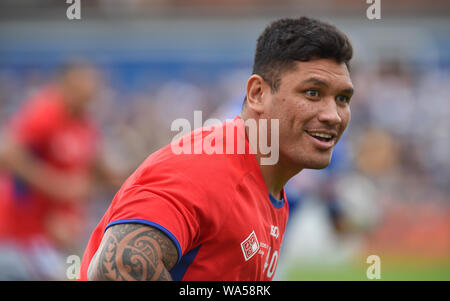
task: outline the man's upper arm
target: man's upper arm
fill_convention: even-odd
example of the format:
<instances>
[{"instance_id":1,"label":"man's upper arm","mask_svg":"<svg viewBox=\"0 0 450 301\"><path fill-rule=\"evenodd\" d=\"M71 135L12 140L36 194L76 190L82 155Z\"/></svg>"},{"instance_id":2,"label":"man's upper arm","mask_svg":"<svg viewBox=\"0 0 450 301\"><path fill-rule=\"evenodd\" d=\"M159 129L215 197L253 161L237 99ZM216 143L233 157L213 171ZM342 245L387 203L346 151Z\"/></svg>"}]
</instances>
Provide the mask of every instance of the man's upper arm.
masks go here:
<instances>
[{"instance_id":1,"label":"man's upper arm","mask_svg":"<svg viewBox=\"0 0 450 301\"><path fill-rule=\"evenodd\" d=\"M171 239L166 236L163 232L153 227L143 224L126 223L114 225L108 228L103 237L102 241L89 266L87 276L89 280L172 280L168 271L175 265L178 259L177 249Z\"/></svg>"}]
</instances>

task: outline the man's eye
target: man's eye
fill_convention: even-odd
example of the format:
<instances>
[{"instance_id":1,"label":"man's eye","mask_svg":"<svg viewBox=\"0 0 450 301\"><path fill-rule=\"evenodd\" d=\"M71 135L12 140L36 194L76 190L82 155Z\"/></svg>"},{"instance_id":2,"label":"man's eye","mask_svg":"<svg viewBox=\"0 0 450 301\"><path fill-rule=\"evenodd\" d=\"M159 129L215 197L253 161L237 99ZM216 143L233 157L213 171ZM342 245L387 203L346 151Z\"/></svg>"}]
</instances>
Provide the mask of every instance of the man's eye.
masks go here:
<instances>
[{"instance_id":1,"label":"man's eye","mask_svg":"<svg viewBox=\"0 0 450 301\"><path fill-rule=\"evenodd\" d=\"M308 90L306 90L305 93L307 96L312 97L317 97L319 96L319 92L318 90L310 89Z\"/></svg>"},{"instance_id":2,"label":"man's eye","mask_svg":"<svg viewBox=\"0 0 450 301\"><path fill-rule=\"evenodd\" d=\"M338 95L336 98L337 101L339 102L348 103L350 102L350 98L348 96L342 95Z\"/></svg>"}]
</instances>

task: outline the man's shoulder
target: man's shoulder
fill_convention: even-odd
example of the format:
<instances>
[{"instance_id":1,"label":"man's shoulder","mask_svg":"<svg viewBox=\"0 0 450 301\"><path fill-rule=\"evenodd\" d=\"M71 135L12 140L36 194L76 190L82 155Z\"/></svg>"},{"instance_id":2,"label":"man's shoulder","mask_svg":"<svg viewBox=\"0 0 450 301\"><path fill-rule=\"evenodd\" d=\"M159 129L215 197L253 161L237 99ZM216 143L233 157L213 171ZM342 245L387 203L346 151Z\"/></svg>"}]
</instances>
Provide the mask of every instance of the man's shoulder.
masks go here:
<instances>
[{"instance_id":1,"label":"man's shoulder","mask_svg":"<svg viewBox=\"0 0 450 301\"><path fill-rule=\"evenodd\" d=\"M239 130L235 131L233 127L240 127L238 123L241 119L236 119L231 122L227 122L213 126L200 128L193 131L177 139L172 140L172 142L150 155L142 164L143 169L149 168L153 169L158 168L178 170L186 174L192 173L194 177L203 173L210 174L235 175L245 173L250 169L255 167L256 161L254 154L245 151L248 146L244 132Z\"/></svg>"},{"instance_id":2,"label":"man's shoulder","mask_svg":"<svg viewBox=\"0 0 450 301\"><path fill-rule=\"evenodd\" d=\"M259 167L254 154L234 152L227 152L227 142L231 141L236 142L235 137L227 139L220 134L226 134L226 127L231 123L224 123L213 127L199 128L175 140L148 156L131 176L124 185L125 190L144 186L148 188L155 189L177 191L189 191L190 195L213 197L217 197L217 192L222 191L224 195L229 196L233 194L246 174L257 171ZM203 146L215 146L221 143L221 137L228 141L223 144L223 152L208 152ZM244 145L248 144L245 138L245 133L241 133L243 139L240 143ZM179 152L180 148L174 148L174 144L178 144L184 151ZM184 143L190 143L188 147L184 148ZM224 129L217 132L216 129ZM236 121L236 118L231 125Z\"/></svg>"},{"instance_id":3,"label":"man's shoulder","mask_svg":"<svg viewBox=\"0 0 450 301\"><path fill-rule=\"evenodd\" d=\"M141 165L139 169L139 173L152 172L173 173L171 174L187 177L192 181L198 178L205 178L212 180L227 177L234 178L249 171L249 156L224 154L207 154L203 153L197 154L175 154L169 144L149 156Z\"/></svg>"},{"instance_id":4,"label":"man's shoulder","mask_svg":"<svg viewBox=\"0 0 450 301\"><path fill-rule=\"evenodd\" d=\"M44 112L46 111L50 111L53 113L64 110L61 99L62 97L60 91L55 86L49 85L42 88L32 95L24 104L24 108L36 110Z\"/></svg>"}]
</instances>

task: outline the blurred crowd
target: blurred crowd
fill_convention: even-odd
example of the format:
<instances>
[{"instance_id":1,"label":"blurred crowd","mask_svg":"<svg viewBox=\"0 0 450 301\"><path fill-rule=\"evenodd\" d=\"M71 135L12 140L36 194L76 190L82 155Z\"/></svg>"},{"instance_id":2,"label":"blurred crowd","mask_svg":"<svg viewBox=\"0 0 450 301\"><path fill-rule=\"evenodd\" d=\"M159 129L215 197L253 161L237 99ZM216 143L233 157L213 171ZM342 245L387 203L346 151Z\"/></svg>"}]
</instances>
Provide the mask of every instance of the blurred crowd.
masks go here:
<instances>
[{"instance_id":1,"label":"blurred crowd","mask_svg":"<svg viewBox=\"0 0 450 301\"><path fill-rule=\"evenodd\" d=\"M446 69L416 67L386 60L373 69L368 70L356 65L351 74L356 90L352 105L352 120L344 139L348 149L344 163L340 163L339 169L357 169L380 182L391 183L390 193L400 192L410 200L432 195L447 195L450 190L450 160L448 156L450 119L450 72ZM119 91L108 80L107 74L99 68L100 81L95 99L89 107L89 114L101 130L108 159L113 160L114 164L133 169L150 153L169 142L175 133L170 131L170 124L177 118L193 119L193 110L202 110L204 119L216 117L223 120L239 114L244 95L246 78L250 75L250 69L226 70L215 82L201 83L194 78L164 78L158 85L150 84L134 91ZM18 75L8 70L0 70L0 117L3 125L28 99L54 80L57 73L30 69L27 73Z\"/></svg>"}]
</instances>

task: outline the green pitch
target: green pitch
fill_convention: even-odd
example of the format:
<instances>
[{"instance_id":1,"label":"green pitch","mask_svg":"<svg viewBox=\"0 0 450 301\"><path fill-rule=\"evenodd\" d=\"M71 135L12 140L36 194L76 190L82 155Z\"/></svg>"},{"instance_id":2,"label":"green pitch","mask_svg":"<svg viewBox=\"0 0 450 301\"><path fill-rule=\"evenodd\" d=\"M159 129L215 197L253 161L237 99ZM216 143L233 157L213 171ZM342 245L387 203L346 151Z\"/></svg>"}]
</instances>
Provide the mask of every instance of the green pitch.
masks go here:
<instances>
[{"instance_id":1,"label":"green pitch","mask_svg":"<svg viewBox=\"0 0 450 301\"><path fill-rule=\"evenodd\" d=\"M450 281L450 259L436 261L424 263L423 262L410 259L406 261L399 262L391 261L385 264L381 264L381 280L392 281L424 281L439 280ZM361 265L351 264L332 266L315 266L300 264L296 264L289 269L287 273L287 280L304 281L380 281L378 280L369 280L366 275L367 266Z\"/></svg>"}]
</instances>

